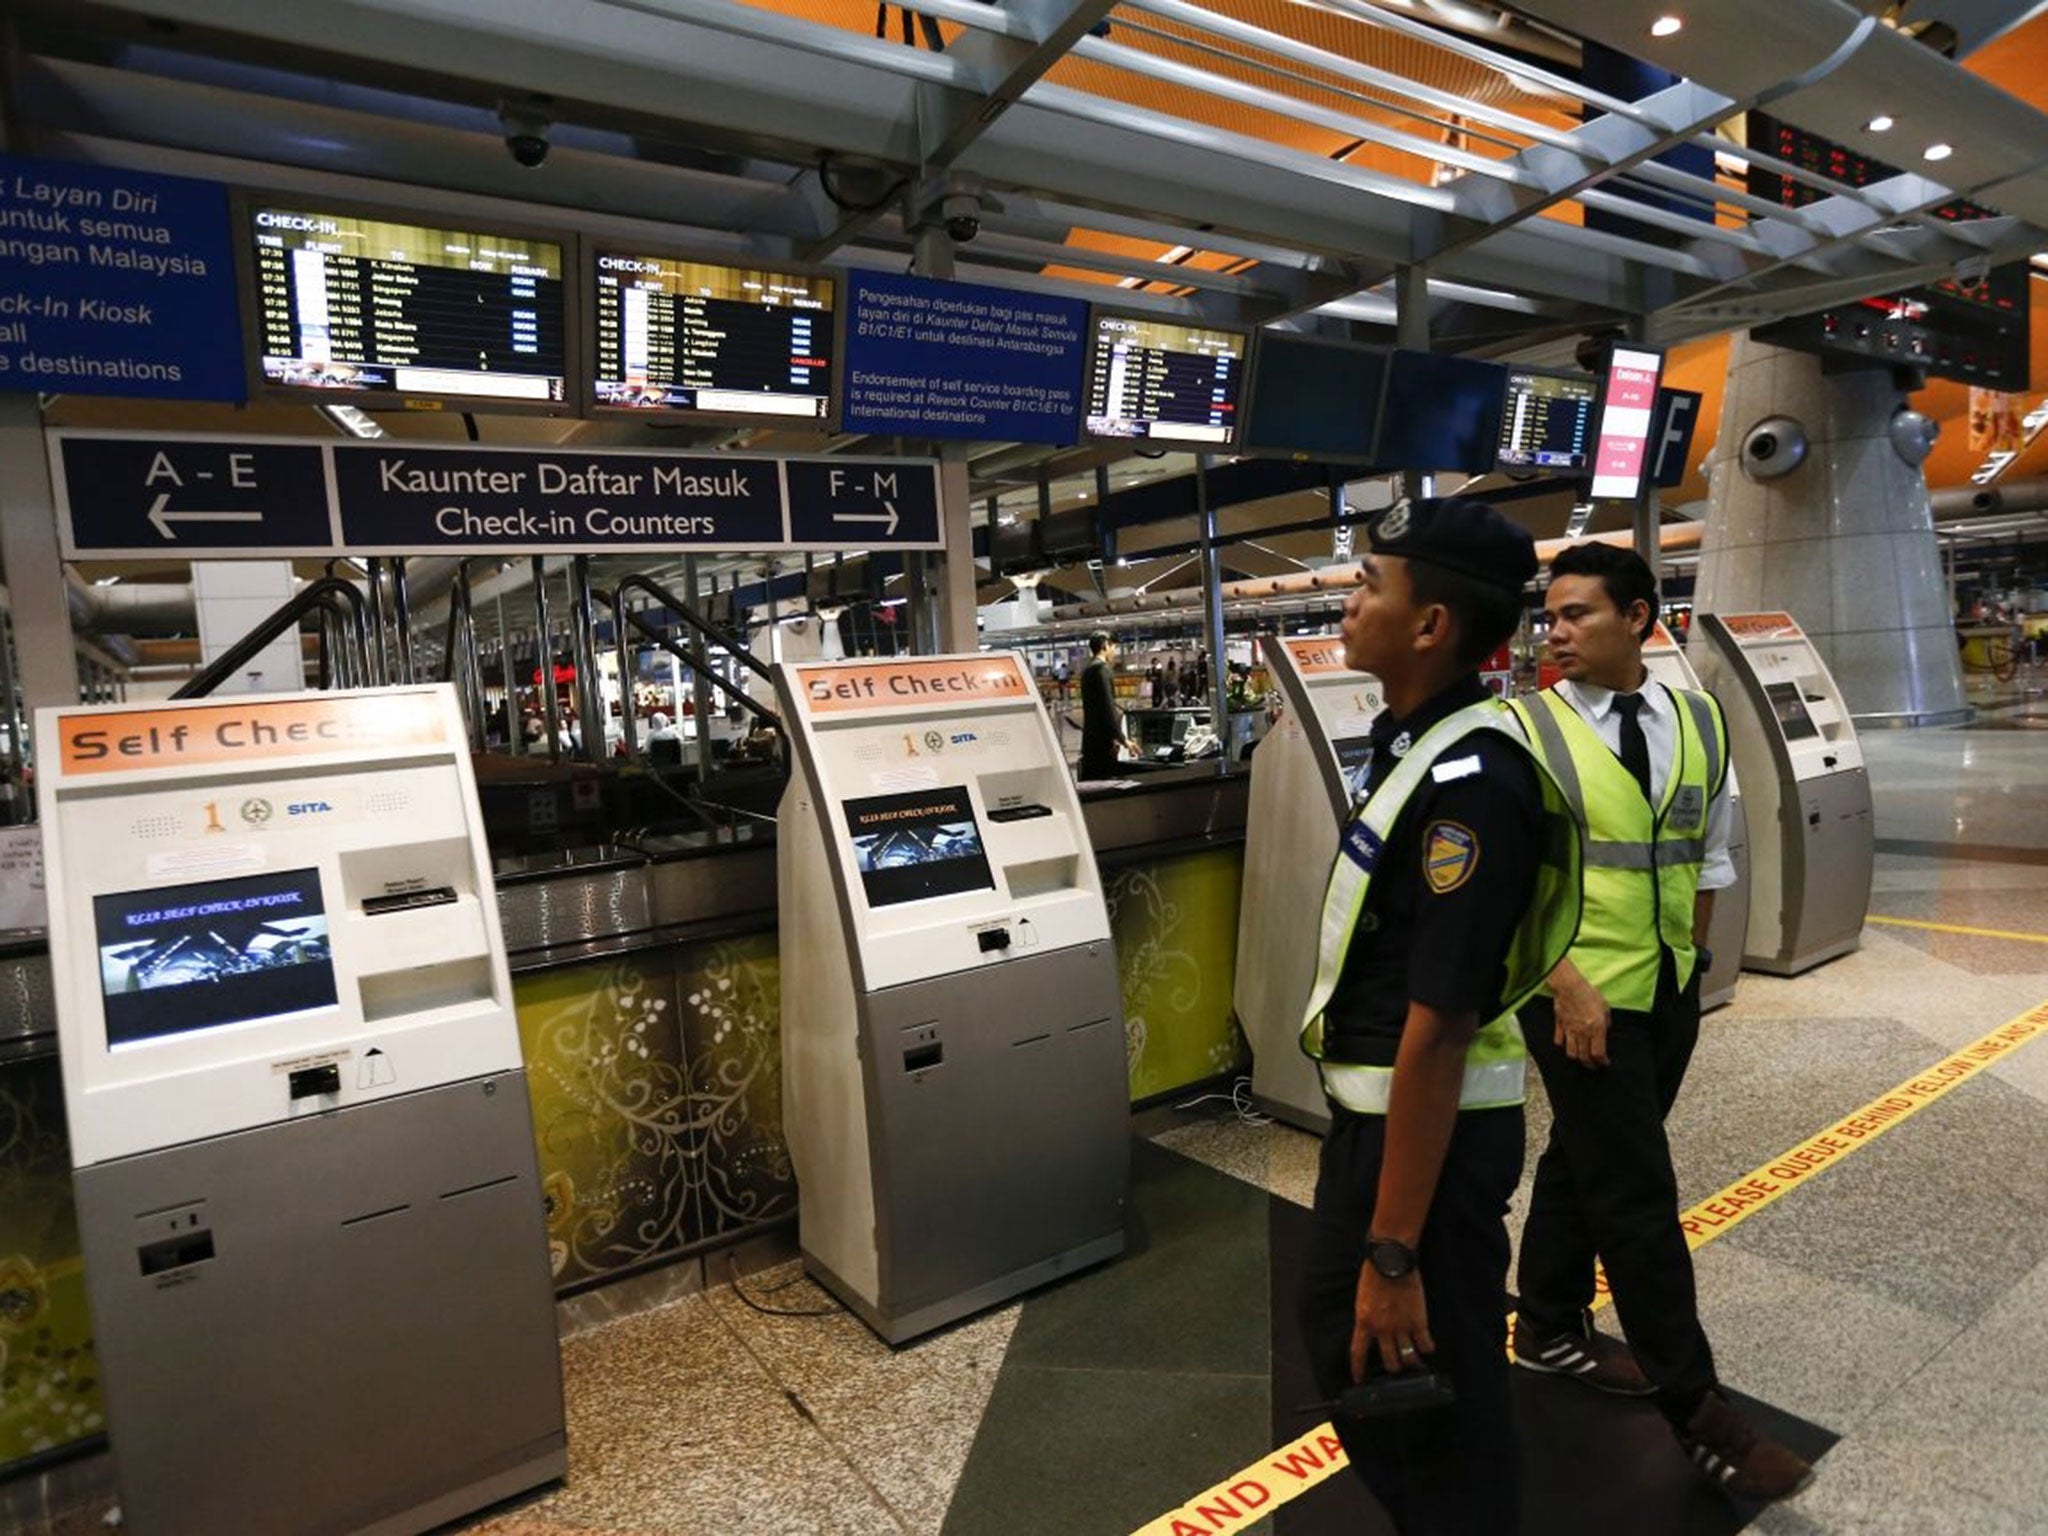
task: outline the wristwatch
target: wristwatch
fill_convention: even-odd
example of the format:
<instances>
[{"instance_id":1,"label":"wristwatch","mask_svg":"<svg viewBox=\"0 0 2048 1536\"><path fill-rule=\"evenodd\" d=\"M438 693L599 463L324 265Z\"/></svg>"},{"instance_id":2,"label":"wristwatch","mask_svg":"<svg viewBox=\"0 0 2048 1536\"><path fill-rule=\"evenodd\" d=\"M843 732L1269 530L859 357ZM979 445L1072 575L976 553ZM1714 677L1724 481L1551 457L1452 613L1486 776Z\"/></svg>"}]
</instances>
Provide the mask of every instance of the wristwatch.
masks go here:
<instances>
[{"instance_id":1,"label":"wristwatch","mask_svg":"<svg viewBox=\"0 0 2048 1536\"><path fill-rule=\"evenodd\" d=\"M1403 1279L1415 1271L1418 1260L1414 1249L1394 1239L1368 1236L1367 1260L1378 1274L1389 1280Z\"/></svg>"}]
</instances>

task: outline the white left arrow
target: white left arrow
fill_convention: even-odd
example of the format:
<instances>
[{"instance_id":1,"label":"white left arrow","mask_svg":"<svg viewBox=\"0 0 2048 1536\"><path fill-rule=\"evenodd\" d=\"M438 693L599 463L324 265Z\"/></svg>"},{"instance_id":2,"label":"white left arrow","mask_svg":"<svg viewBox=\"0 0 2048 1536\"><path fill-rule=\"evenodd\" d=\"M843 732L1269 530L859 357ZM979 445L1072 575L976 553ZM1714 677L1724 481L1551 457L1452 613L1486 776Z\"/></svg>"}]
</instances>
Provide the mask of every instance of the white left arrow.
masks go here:
<instances>
[{"instance_id":1,"label":"white left arrow","mask_svg":"<svg viewBox=\"0 0 2048 1536\"><path fill-rule=\"evenodd\" d=\"M146 519L165 540L175 540L176 536L170 525L172 521L202 522L260 522L263 515L261 511L167 511L170 493L159 493Z\"/></svg>"},{"instance_id":2,"label":"white left arrow","mask_svg":"<svg viewBox=\"0 0 2048 1536\"><path fill-rule=\"evenodd\" d=\"M885 509L883 513L836 513L832 515L835 522L880 523L885 525L885 533L892 535L896 530L900 520L899 515L893 503L885 500L882 504Z\"/></svg>"}]
</instances>

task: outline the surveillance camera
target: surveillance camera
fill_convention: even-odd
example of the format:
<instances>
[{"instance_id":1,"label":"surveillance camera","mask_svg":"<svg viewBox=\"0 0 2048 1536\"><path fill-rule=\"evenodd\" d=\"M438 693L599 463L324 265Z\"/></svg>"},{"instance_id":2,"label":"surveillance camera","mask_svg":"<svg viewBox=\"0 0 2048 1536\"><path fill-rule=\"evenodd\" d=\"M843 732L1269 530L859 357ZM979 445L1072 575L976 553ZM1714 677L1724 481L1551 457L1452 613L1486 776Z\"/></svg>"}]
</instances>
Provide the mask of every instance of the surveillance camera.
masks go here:
<instances>
[{"instance_id":1,"label":"surveillance camera","mask_svg":"<svg viewBox=\"0 0 2048 1536\"><path fill-rule=\"evenodd\" d=\"M551 124L546 118L529 109L501 104L499 119L508 151L516 163L528 169L539 168L546 160L550 150L549 131Z\"/></svg>"},{"instance_id":2,"label":"surveillance camera","mask_svg":"<svg viewBox=\"0 0 2048 1536\"><path fill-rule=\"evenodd\" d=\"M1757 423L1744 436L1741 454L1743 472L1754 481L1772 480L1791 473L1805 460L1809 441L1801 422L1786 416L1774 416Z\"/></svg>"},{"instance_id":3,"label":"surveillance camera","mask_svg":"<svg viewBox=\"0 0 2048 1536\"><path fill-rule=\"evenodd\" d=\"M964 244L972 241L979 235L981 201L971 193L952 193L941 199L939 210L945 231L954 242Z\"/></svg>"}]
</instances>

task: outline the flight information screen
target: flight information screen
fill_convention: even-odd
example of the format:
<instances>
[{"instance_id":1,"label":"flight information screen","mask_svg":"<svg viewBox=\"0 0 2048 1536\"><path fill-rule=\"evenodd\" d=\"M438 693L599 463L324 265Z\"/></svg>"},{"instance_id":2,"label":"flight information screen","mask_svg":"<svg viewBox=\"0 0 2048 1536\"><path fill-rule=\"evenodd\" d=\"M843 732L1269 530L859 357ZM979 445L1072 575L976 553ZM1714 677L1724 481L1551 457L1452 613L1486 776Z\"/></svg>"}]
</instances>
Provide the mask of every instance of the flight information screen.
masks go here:
<instances>
[{"instance_id":1,"label":"flight information screen","mask_svg":"<svg viewBox=\"0 0 2048 1536\"><path fill-rule=\"evenodd\" d=\"M1248 339L1248 333L1100 312L1094 314L1086 426L1092 436L1179 441L1225 447L1235 442Z\"/></svg>"},{"instance_id":2,"label":"flight information screen","mask_svg":"<svg viewBox=\"0 0 2048 1536\"><path fill-rule=\"evenodd\" d=\"M1590 462L1594 410L1598 392L1597 380L1590 376L1511 367L1497 460L1503 467L1583 471Z\"/></svg>"},{"instance_id":3,"label":"flight information screen","mask_svg":"<svg viewBox=\"0 0 2048 1536\"><path fill-rule=\"evenodd\" d=\"M599 408L718 415L776 416L822 421L830 415L833 374L835 281L828 278L608 251L596 257L594 402Z\"/></svg>"},{"instance_id":4,"label":"flight information screen","mask_svg":"<svg viewBox=\"0 0 2048 1536\"><path fill-rule=\"evenodd\" d=\"M270 386L361 395L477 397L547 406L564 403L566 371L564 248L560 243L522 236L437 228L302 207L258 205L251 210L261 379Z\"/></svg>"}]
</instances>

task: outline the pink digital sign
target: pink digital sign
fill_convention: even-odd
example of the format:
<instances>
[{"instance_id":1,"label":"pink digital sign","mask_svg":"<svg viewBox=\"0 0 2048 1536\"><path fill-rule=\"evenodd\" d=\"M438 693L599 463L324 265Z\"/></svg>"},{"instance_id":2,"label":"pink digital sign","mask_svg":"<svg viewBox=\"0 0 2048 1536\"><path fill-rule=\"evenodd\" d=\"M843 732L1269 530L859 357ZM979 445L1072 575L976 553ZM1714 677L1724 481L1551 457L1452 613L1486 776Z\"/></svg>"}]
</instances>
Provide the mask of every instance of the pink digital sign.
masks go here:
<instances>
[{"instance_id":1,"label":"pink digital sign","mask_svg":"<svg viewBox=\"0 0 2048 1536\"><path fill-rule=\"evenodd\" d=\"M1597 432L1591 493L1594 498L1631 500L1638 496L1646 466L1652 420L1663 359L1659 352L1617 345L1611 356L1605 378Z\"/></svg>"}]
</instances>

